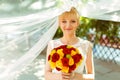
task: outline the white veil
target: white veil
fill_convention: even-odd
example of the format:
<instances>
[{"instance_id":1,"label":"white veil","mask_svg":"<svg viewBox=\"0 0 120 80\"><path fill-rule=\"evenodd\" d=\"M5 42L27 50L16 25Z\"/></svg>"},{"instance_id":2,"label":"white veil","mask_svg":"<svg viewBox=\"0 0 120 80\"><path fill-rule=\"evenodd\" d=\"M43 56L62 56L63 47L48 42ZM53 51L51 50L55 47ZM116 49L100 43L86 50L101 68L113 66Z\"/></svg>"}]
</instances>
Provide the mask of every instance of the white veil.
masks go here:
<instances>
[{"instance_id":1,"label":"white veil","mask_svg":"<svg viewBox=\"0 0 120 80\"><path fill-rule=\"evenodd\" d=\"M102 0L89 0L86 2L83 1L85 0L53 0L53 2L58 2L60 3L59 6L55 6L51 8L49 8L43 11L32 14L22 16L5 18L0 18L0 80L15 80L16 75L20 73L19 72L31 63L41 52L46 46L49 40L52 39L57 29L58 25L57 16L64 12L65 11L69 11L73 6L76 7L81 16L98 19L104 20L108 20L120 22L120 7L119 5L120 1L118 0L108 0L110 1Z\"/></svg>"}]
</instances>

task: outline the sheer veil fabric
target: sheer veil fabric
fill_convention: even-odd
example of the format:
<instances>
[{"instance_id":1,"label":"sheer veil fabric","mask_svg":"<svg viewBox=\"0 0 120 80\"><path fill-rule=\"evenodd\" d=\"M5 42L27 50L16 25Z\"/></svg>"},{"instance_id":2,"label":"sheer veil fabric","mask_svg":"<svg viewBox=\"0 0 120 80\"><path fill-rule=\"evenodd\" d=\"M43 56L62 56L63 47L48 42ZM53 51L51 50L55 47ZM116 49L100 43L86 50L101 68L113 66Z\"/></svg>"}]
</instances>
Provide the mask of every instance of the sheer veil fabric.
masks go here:
<instances>
[{"instance_id":1,"label":"sheer veil fabric","mask_svg":"<svg viewBox=\"0 0 120 80\"><path fill-rule=\"evenodd\" d=\"M76 7L76 8L80 14L80 15L85 17L99 19L104 20L108 20L120 22L120 4L119 6L120 1L118 0L88 0L88 2L84 2L83 0L60 0L61 4L58 6L53 7L40 12L23 16L14 17L4 18L0 18L0 41L1 39L0 46L0 80L14 80L15 76L23 69L31 63L41 52L46 46L47 45L49 40L51 40L55 33L58 27L58 21L57 16L66 11L68 11L72 8L70 7ZM56 2L59 0L53 0Z\"/></svg>"}]
</instances>

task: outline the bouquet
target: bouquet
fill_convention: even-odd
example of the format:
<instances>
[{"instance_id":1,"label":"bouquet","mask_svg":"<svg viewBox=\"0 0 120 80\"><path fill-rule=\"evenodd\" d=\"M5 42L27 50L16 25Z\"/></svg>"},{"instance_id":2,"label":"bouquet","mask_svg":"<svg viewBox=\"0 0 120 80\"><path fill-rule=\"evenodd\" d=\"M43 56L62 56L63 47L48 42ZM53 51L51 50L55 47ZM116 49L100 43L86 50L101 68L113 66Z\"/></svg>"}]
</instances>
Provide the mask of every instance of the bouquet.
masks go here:
<instances>
[{"instance_id":1,"label":"bouquet","mask_svg":"<svg viewBox=\"0 0 120 80\"><path fill-rule=\"evenodd\" d=\"M72 47L74 46L66 45L62 45L58 47L51 50L51 52L48 57L48 61L52 69L55 69L56 67L56 70L67 73L69 73L76 69L82 62L83 61L83 57L77 48Z\"/></svg>"}]
</instances>

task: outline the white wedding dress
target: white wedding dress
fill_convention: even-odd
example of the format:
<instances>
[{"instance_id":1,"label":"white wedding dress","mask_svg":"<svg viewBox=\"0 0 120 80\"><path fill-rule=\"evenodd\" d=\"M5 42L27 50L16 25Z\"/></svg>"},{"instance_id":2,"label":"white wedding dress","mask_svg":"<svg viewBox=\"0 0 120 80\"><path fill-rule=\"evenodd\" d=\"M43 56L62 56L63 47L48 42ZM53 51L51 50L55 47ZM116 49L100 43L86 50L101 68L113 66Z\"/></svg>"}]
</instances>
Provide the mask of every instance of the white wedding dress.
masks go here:
<instances>
[{"instance_id":1,"label":"white wedding dress","mask_svg":"<svg viewBox=\"0 0 120 80\"><path fill-rule=\"evenodd\" d=\"M83 62L81 64L75 71L75 72L80 73L82 74L85 68L86 64L85 65L86 59L86 55L89 50L89 46L92 46L90 42L86 40L84 40L80 38L79 37L79 41L75 44L71 46L75 46L74 47L79 49L84 58ZM56 40L52 40L51 39L50 44L52 48L52 49L61 45L64 45L61 41L60 39L54 39ZM58 71L55 69L51 71L54 73L58 73L61 71Z\"/></svg>"}]
</instances>

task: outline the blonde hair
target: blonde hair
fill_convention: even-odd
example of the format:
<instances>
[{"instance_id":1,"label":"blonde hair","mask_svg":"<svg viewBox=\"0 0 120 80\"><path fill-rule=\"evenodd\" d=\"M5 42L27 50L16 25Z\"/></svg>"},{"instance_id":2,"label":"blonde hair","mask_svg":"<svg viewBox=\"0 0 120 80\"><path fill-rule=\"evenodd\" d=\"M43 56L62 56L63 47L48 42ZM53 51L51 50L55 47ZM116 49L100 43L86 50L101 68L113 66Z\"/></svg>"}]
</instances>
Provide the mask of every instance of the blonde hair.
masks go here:
<instances>
[{"instance_id":1,"label":"blonde hair","mask_svg":"<svg viewBox=\"0 0 120 80\"><path fill-rule=\"evenodd\" d=\"M80 16L77 10L75 9L77 8L72 7L70 11L67 11L63 13L60 15L59 14L59 19L62 18L74 16L79 20Z\"/></svg>"}]
</instances>

